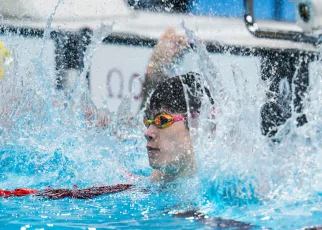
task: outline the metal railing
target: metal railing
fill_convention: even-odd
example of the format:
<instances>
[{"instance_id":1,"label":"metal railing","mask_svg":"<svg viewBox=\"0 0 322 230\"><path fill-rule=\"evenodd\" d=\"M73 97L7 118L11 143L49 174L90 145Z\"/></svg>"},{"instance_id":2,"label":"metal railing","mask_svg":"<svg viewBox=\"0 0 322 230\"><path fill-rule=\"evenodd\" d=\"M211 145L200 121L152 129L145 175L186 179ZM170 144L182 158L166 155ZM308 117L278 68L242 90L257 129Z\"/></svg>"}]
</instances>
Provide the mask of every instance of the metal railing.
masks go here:
<instances>
[{"instance_id":1,"label":"metal railing","mask_svg":"<svg viewBox=\"0 0 322 230\"><path fill-rule=\"evenodd\" d=\"M319 45L322 41L322 36L320 35L317 36L309 35L303 32L289 31L276 30L276 31L268 29L263 28L259 28L255 20L253 10L253 0L243 0L244 4L244 21L247 28L253 35L259 38L264 38L290 41L302 43L307 43L315 45Z\"/></svg>"}]
</instances>

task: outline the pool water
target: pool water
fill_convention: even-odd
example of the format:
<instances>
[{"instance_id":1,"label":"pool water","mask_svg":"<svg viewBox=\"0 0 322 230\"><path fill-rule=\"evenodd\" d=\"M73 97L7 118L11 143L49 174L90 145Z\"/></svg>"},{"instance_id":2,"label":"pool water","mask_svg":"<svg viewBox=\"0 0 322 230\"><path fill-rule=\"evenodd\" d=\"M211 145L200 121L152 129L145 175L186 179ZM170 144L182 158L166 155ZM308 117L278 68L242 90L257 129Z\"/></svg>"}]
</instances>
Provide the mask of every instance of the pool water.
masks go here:
<instances>
[{"instance_id":1,"label":"pool water","mask_svg":"<svg viewBox=\"0 0 322 230\"><path fill-rule=\"evenodd\" d=\"M287 199L281 194L275 194L276 198L261 197L252 189L247 189L249 180L241 181L238 177L230 176L205 180L199 175L181 179L166 185L150 184L146 178L150 171L149 167L143 159L145 152L140 146L140 141L134 142L127 140L118 143L118 148L124 148L124 155L132 155L132 159L127 164L127 169L134 168L132 172L141 177L141 182L126 176L122 170L115 172L118 159L116 160L108 156L106 152L96 154L96 158L100 158L100 154L111 162L104 167L93 171L92 167L103 165L89 158L84 164L76 158L63 157L58 150L52 155L36 152L31 152L22 148L12 147L0 152L1 166L0 183L2 188L12 189L18 187L26 187L40 189L44 189L48 186L59 188L72 188L75 183L81 188L93 186L108 185L120 183L132 183L136 186L130 190L118 193L100 196L85 200L66 198L54 200L32 196L22 197L0 198L0 226L4 229L61 229L78 228L87 229L114 228L118 229L122 228L147 229L153 228L188 229L201 229L216 228L221 229L225 226L229 229L261 229L265 228L280 229L299 229L303 227L321 224L322 204L322 193L317 193L305 196L300 200L301 196L298 190L290 191L293 196ZM192 213L202 213L206 217L198 218ZM238 189L244 190L240 193L236 193Z\"/></svg>"},{"instance_id":2,"label":"pool water","mask_svg":"<svg viewBox=\"0 0 322 230\"><path fill-rule=\"evenodd\" d=\"M2 201L1 208L1 226L5 229L20 229L24 228L37 229L41 228L48 229L65 229L72 228L95 229L105 228L116 229L127 228L142 229L160 228L181 229L200 229L207 228L207 224L201 223L190 216L186 217L175 217L169 210L174 207L163 207L163 203L167 197L157 194L147 194L140 192L124 192L121 194L115 194L101 197L89 200L77 200L73 199L51 200L28 198L16 198Z\"/></svg>"}]
</instances>

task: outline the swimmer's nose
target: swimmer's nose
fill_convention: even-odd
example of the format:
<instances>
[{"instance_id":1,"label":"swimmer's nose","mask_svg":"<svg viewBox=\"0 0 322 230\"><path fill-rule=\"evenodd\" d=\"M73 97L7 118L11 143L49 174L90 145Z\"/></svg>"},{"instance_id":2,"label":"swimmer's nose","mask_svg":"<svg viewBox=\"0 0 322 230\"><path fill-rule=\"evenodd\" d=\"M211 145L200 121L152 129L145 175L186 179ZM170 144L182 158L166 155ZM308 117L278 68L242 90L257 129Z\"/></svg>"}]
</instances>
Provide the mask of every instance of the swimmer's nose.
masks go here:
<instances>
[{"instance_id":1,"label":"swimmer's nose","mask_svg":"<svg viewBox=\"0 0 322 230\"><path fill-rule=\"evenodd\" d=\"M145 131L144 135L147 141L150 142L148 141L153 141L155 140L157 135L156 132L156 127L155 127L152 125L150 125L148 129Z\"/></svg>"},{"instance_id":2,"label":"swimmer's nose","mask_svg":"<svg viewBox=\"0 0 322 230\"><path fill-rule=\"evenodd\" d=\"M147 141L153 141L153 137L151 136L146 135L145 137Z\"/></svg>"}]
</instances>

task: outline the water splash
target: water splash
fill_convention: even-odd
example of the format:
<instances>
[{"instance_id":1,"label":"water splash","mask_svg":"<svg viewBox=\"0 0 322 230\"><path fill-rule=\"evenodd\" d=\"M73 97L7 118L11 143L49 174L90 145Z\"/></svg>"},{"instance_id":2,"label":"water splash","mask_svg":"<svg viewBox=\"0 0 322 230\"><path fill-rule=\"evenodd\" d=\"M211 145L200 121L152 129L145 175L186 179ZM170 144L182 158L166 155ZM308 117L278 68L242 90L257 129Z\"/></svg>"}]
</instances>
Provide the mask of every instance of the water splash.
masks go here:
<instances>
[{"instance_id":1,"label":"water splash","mask_svg":"<svg viewBox=\"0 0 322 230\"><path fill-rule=\"evenodd\" d=\"M85 53L83 63L84 61L84 66L81 72L81 73L78 77L74 82L68 97L69 101L75 97L75 101L77 109L78 108L80 108L82 104L80 101L81 99L85 99L85 104L90 104L91 106L95 106L94 105L91 101L89 95L88 83L87 82L86 77L90 69L92 62L92 58L96 51L100 46L102 43L104 38L108 37L111 34L114 22L110 25L105 25L107 24L102 23L99 28L95 29L91 38L91 42L89 46L87 48Z\"/></svg>"},{"instance_id":2,"label":"water splash","mask_svg":"<svg viewBox=\"0 0 322 230\"><path fill-rule=\"evenodd\" d=\"M191 29L187 29L183 23L187 38L194 44L198 59L199 67L205 82L205 86L209 88L214 99L215 117L209 117L209 114L213 113L212 108L213 108L206 96L204 99L204 104L201 110L200 123L200 127L197 131L198 134L195 143L197 151L199 155L199 163L200 173L204 179L208 178L208 187L214 184L223 191L235 189L229 181L235 181L237 188L241 186L239 194L235 194L238 199L238 196L244 199L245 194L254 192L254 187L257 193L260 185L254 184L259 175L253 172L258 170L256 162L260 160L262 154L258 147L264 143L258 129L259 119L258 115L261 103L263 103L264 93L259 93L252 95L255 92L248 92L245 85L246 79L242 76L242 72L237 66L233 66L235 88L238 89L237 93L237 97L233 97L224 87L222 82L223 80L218 69L211 59L204 45ZM216 124L216 131L215 135L209 133L209 122ZM258 81L258 92L264 92L262 83ZM253 184L250 188L245 188L244 184ZM257 123L252 122L257 121Z\"/></svg>"},{"instance_id":3,"label":"water splash","mask_svg":"<svg viewBox=\"0 0 322 230\"><path fill-rule=\"evenodd\" d=\"M45 45L52 31L51 25L56 11L63 1L59 0L47 23L42 42L41 52L33 61L34 75L29 79L30 85L20 85L15 83L16 77L12 76L8 80L12 85L11 89L17 88L24 97L16 98L16 104L10 111L7 103L13 98L7 97L5 101L1 101L1 111L9 110L2 115L0 121L3 133L0 140L1 146L1 158L7 164L1 165L1 171L8 175L5 180L1 182L1 187L20 187L24 186L43 187L48 185L68 187L75 183L81 186L92 185L112 184L119 183L129 177L125 167L120 164L121 155L114 145L118 140L111 138L108 130L101 128L89 128L84 117L84 106L94 106L90 101L86 76L90 68L92 56L112 30L112 25L101 24L99 28L95 30L91 39L91 43L87 48L84 58L84 67L71 88L66 90L69 94L67 99L55 92L51 79L47 77L48 71L43 59ZM28 178L28 181L19 179L13 178ZM11 179L17 182L10 184ZM115 169L114 164L120 166ZM111 173L110 168L114 168Z\"/></svg>"},{"instance_id":4,"label":"water splash","mask_svg":"<svg viewBox=\"0 0 322 230\"><path fill-rule=\"evenodd\" d=\"M34 77L33 81L36 85L38 87L33 90L38 93L36 94L41 97L44 101L49 101L53 94L53 91L52 82L47 79L46 79L48 75L48 69L44 66L43 62L44 58L44 52L46 44L46 43L50 38L51 30L52 32L51 26L58 8L64 1L65 0L59 0L56 5L53 11L49 17L47 21L42 40L42 43L40 52L39 56L32 60L32 63L35 70L34 73L35 73L33 77ZM51 115L51 103L44 103L45 106L47 106L48 113L47 114L48 119ZM30 98L27 99L30 100Z\"/></svg>"},{"instance_id":5,"label":"water splash","mask_svg":"<svg viewBox=\"0 0 322 230\"><path fill-rule=\"evenodd\" d=\"M283 125L279 127L279 131L275 137L278 142L273 142L260 134L259 124L260 120L260 108L267 100L265 94L268 90L267 84L258 80L256 91L250 91L246 87L247 78L237 65L232 67L234 81L237 91L237 96L230 95L222 84L222 77L218 69L209 56L204 45L194 32L183 25L187 36L194 45L198 57L200 70L204 78L205 84L210 89L215 100L216 116L215 121L216 125L216 135L208 139L209 133L205 132L209 119L210 105L206 98L206 108L202 108L201 114L207 114L201 120L201 129L197 129L196 151L199 155L200 178L205 182L205 188L213 205L216 205L209 210L218 210L214 213L229 217L231 213L227 215L230 205L241 205L251 202L262 202L267 206L248 212L243 212L242 217L236 213L234 217L244 220L254 219L254 223L261 223L265 220L269 227L278 225L276 220L281 220L282 213L269 210L283 208L284 214L291 215L292 209L305 204L304 201L318 201L321 188L321 161L319 156L321 152L320 138L321 94L321 77L318 73L319 70L314 71L313 75L317 74L311 82L317 82L308 92L305 114L310 118L310 123L302 127L297 127L296 119L299 114L293 112L291 118ZM300 215L310 215L310 210L302 211ZM223 211L215 204L225 204ZM288 92L294 92L294 81ZM294 93L291 98L284 98L289 102L294 100ZM320 205L311 205L317 210L321 210ZM291 110L295 110L294 105L290 104ZM296 71L293 79L297 78ZM270 215L262 216L266 212ZM288 89L284 87L282 91ZM289 97L290 93L285 95Z\"/></svg>"},{"instance_id":6,"label":"water splash","mask_svg":"<svg viewBox=\"0 0 322 230\"><path fill-rule=\"evenodd\" d=\"M276 226L276 222L292 214L292 210L297 210L296 215L309 215L314 211L322 211L320 203L322 188L321 184L322 178L320 171L322 165L321 154L321 134L322 92L321 67L320 62L312 75L312 83L306 102L306 114L310 123L298 129L295 124L296 113L281 127L276 137L280 143L272 142L260 134L259 123L260 108L265 102L265 93L268 87L262 82L258 81L256 93L246 88L246 77L237 64L232 66L234 81L237 91L237 96L230 95L222 84L223 77L209 56L204 45L194 32L184 26L187 36L195 46L199 59L199 67L204 78L202 82L210 89L215 101L216 118L209 116L213 111L208 98L204 97L203 107L201 108L200 127L195 130L195 142L201 179L205 184L203 188L209 196L210 206L204 206L208 213L214 212L220 216L259 223L271 220L268 226ZM5 130L0 142L2 146L1 161L6 163L1 168L0 183L1 187L11 188L25 186L44 187L48 185L57 186L69 186L75 183L83 185L118 183L124 180L127 168L140 173L140 169L146 169L147 164L144 160L143 127L141 120L143 116L142 112L134 118L129 114L132 96L124 99L118 111L112 119L108 129L88 128L82 114L83 99L90 106L86 78L94 52L99 48L103 39L111 33L113 25L102 24L93 34L91 43L84 56L85 66L71 88L67 102L67 107L57 105L49 109L48 104L53 100L49 80L44 77L46 72L40 57L35 63L37 78L42 83L23 89L25 97L17 100L16 108L0 115L0 125L5 121L10 121ZM249 204L254 196L265 205L246 210L244 203ZM22 88L17 79L13 78L11 91ZM215 136L208 132L209 123L216 124ZM51 21L55 14L51 15L44 38L44 44L48 37ZM231 212L230 206L242 206L240 213ZM9 99L0 101L1 109L9 103ZM44 86L44 91L37 91L40 85ZM224 199L225 195L231 196L232 200Z\"/></svg>"}]
</instances>

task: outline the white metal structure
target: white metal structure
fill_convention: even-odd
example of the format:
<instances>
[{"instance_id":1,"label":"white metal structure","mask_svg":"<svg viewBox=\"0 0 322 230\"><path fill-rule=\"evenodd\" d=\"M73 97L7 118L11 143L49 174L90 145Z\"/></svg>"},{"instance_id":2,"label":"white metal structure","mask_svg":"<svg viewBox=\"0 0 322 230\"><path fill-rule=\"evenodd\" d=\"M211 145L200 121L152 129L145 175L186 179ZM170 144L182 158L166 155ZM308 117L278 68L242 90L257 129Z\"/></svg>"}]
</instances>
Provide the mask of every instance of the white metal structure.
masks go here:
<instances>
[{"instance_id":1,"label":"white metal structure","mask_svg":"<svg viewBox=\"0 0 322 230\"><path fill-rule=\"evenodd\" d=\"M150 38L158 39L163 32L169 27L174 27L181 30L181 22L185 21L188 27L196 31L201 38L206 41L214 41L223 44L247 47L260 47L292 49L315 50L314 46L287 41L273 41L269 39L262 39L254 37L245 27L243 19L187 15L181 14L159 13L151 12L153 13L135 11L131 10L123 0L63 0L59 5L53 19L52 28L68 31L76 31L83 28L95 29L102 23L108 23L116 22L113 29L114 33L137 35ZM0 13L5 17L1 24L6 24L20 27L37 28L45 28L48 20L59 0L31 0L27 1L23 0L0 0ZM283 23L271 21L259 21L257 25L273 30L284 30L302 32L304 31L295 23Z\"/></svg>"}]
</instances>

